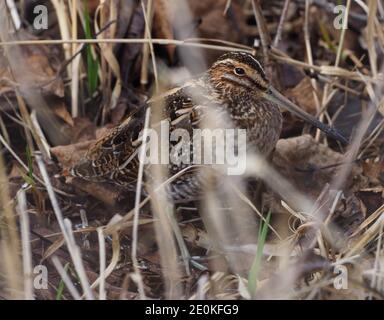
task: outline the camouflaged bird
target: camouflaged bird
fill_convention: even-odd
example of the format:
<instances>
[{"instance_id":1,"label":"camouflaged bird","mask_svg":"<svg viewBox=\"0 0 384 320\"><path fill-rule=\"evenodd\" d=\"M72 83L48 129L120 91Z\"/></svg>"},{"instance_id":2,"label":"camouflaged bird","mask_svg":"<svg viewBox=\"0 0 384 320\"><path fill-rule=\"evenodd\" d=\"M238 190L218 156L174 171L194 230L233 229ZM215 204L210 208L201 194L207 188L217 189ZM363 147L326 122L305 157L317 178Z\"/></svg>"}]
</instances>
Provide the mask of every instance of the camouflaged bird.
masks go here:
<instances>
[{"instance_id":1,"label":"camouflaged bird","mask_svg":"<svg viewBox=\"0 0 384 320\"><path fill-rule=\"evenodd\" d=\"M282 127L282 115L278 106L283 107L326 133L337 140L345 142L344 138L334 129L325 125L306 113L275 90L270 84L261 65L251 54L240 52L231 52L223 55L200 77L192 79L181 86L166 92L160 96L149 100L144 107L95 143L89 150L84 158L70 170L73 175L91 181L106 181L125 186L129 190L135 190L139 165L138 149L141 144L140 134L144 126L145 110L156 106L161 101L163 106L162 117L170 122L170 131L180 128L185 129L192 134L193 129L199 128L209 111L213 111L217 114L218 126L225 125L225 119L229 119L233 127L246 130L247 142L247 150L255 150L265 156L269 155L274 148L280 135ZM201 192L204 178L194 170L187 171L170 184L167 190L171 198L177 201L186 201L196 198ZM170 164L168 169L171 176L185 169L188 165L182 163L178 165Z\"/></svg>"}]
</instances>

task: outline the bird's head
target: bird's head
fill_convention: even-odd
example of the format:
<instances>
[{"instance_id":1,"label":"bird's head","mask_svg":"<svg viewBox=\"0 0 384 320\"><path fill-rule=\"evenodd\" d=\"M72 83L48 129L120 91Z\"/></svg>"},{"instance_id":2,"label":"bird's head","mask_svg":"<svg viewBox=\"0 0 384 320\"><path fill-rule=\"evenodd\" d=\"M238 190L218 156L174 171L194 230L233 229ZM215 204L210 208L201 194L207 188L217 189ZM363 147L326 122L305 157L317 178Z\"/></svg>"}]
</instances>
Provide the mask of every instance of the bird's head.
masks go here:
<instances>
[{"instance_id":1,"label":"bird's head","mask_svg":"<svg viewBox=\"0 0 384 320\"><path fill-rule=\"evenodd\" d=\"M260 62L249 53L239 52L230 52L221 56L211 67L208 72L212 85L223 98L232 101L237 100L239 104L244 99L252 99L257 104L258 99L262 100L266 100L283 108L301 118L308 123L318 128L324 132L329 136L345 144L348 142L337 130L324 124L279 93L270 83Z\"/></svg>"},{"instance_id":2,"label":"bird's head","mask_svg":"<svg viewBox=\"0 0 384 320\"><path fill-rule=\"evenodd\" d=\"M263 92L267 92L269 87L269 82L266 76L263 68L259 61L254 58L251 54L240 52L230 52L223 55L213 64L209 70L209 74L211 82L216 89L221 94L227 98L232 99L237 96L240 97L257 97L262 96Z\"/></svg>"}]
</instances>

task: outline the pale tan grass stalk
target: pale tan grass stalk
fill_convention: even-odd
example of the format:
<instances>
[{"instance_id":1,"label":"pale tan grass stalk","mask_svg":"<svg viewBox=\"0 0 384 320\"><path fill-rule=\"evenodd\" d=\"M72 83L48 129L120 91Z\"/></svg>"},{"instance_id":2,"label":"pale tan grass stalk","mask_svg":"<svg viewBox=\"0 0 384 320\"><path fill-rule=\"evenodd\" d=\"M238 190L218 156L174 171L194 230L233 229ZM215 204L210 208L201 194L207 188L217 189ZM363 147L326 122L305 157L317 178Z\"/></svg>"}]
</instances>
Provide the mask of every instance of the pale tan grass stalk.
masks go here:
<instances>
[{"instance_id":1,"label":"pale tan grass stalk","mask_svg":"<svg viewBox=\"0 0 384 320\"><path fill-rule=\"evenodd\" d=\"M376 289L380 292L382 288L381 289L381 285L384 274L381 274L378 278L378 274L382 273L383 271L382 259L383 255L382 250L383 252L382 243L383 233L384 223L384 219L381 219L381 224L378 238L377 242L377 246L376 250L375 257L373 272L371 282L370 284L371 288L375 288ZM370 299L372 299L372 293L370 293Z\"/></svg>"},{"instance_id":2,"label":"pale tan grass stalk","mask_svg":"<svg viewBox=\"0 0 384 320\"><path fill-rule=\"evenodd\" d=\"M151 202L154 216L159 217L154 221L154 225L156 234L157 244L159 247L159 251L166 294L166 299L180 299L183 295L181 288L181 276L178 264L178 258L174 236L174 223L172 223L174 212L170 203L167 202L164 190L159 191L161 192L151 192ZM189 259L183 262L186 264L187 273L190 275L189 266Z\"/></svg>"},{"instance_id":3,"label":"pale tan grass stalk","mask_svg":"<svg viewBox=\"0 0 384 320\"><path fill-rule=\"evenodd\" d=\"M105 240L103 230L103 228L99 227L100 228L97 228L99 247L99 255L100 273L99 278L100 276L99 293L99 300L106 300L105 282L106 272L105 274L106 263L106 259Z\"/></svg>"},{"instance_id":4,"label":"pale tan grass stalk","mask_svg":"<svg viewBox=\"0 0 384 320\"><path fill-rule=\"evenodd\" d=\"M2 117L1 116L0 114L0 128L1 132L4 137L4 139L6 142L6 143L10 144L10 137L8 132L7 127L6 127Z\"/></svg>"},{"instance_id":5,"label":"pale tan grass stalk","mask_svg":"<svg viewBox=\"0 0 384 320\"><path fill-rule=\"evenodd\" d=\"M19 30L21 26L21 20L15 3L14 0L6 0L6 3L8 7L13 23L14 26L16 30Z\"/></svg>"},{"instance_id":6,"label":"pale tan grass stalk","mask_svg":"<svg viewBox=\"0 0 384 320\"><path fill-rule=\"evenodd\" d=\"M367 44L371 69L374 78L376 78L378 74L377 66L378 60L377 61L378 58L376 50L375 39L376 32L375 27L375 22L377 11L377 5L378 1L376 0L368 0L368 9L369 7L367 22L367 33L366 31L367 37ZM380 25L379 29L383 27L381 26Z\"/></svg>"},{"instance_id":7,"label":"pale tan grass stalk","mask_svg":"<svg viewBox=\"0 0 384 320\"><path fill-rule=\"evenodd\" d=\"M153 211L156 239L159 250L163 279L165 286L165 297L168 299L179 299L183 297L181 271L179 265L179 259L176 242L179 246L187 275L190 276L190 268L189 270L190 257L177 221L175 215L174 207L171 201L167 198L167 194L165 188L156 188L161 185L163 181L166 181L169 174L166 165L150 165L149 170L152 178L148 186L148 190L151 197L151 204ZM163 137L161 129L157 124L161 121L165 101L161 100L152 108L151 123L151 130L154 130L159 137L168 139L168 137ZM162 84L166 85L166 81L163 80ZM158 155L163 159L163 154ZM163 76L168 77L169 73ZM164 156L168 157L168 153Z\"/></svg>"},{"instance_id":8,"label":"pale tan grass stalk","mask_svg":"<svg viewBox=\"0 0 384 320\"><path fill-rule=\"evenodd\" d=\"M20 217L22 247L23 270L24 272L24 298L27 300L33 300L34 298L33 276L32 255L30 237L30 231L29 214L27 208L27 203L25 191L22 187L17 194L17 211Z\"/></svg>"},{"instance_id":9,"label":"pale tan grass stalk","mask_svg":"<svg viewBox=\"0 0 384 320\"><path fill-rule=\"evenodd\" d=\"M38 137L38 138L40 142L38 146L44 150L42 153L46 155L47 159L51 159L50 148L50 146L47 140L39 123L36 110L32 110L30 117L32 126L34 129L35 133Z\"/></svg>"},{"instance_id":10,"label":"pale tan grass stalk","mask_svg":"<svg viewBox=\"0 0 384 320\"><path fill-rule=\"evenodd\" d=\"M79 248L76 244L73 234L72 227L70 220L64 219L55 194L52 187L49 176L44 163L40 155L36 155L36 160L44 182L47 190L50 201L51 201L52 207L66 243L69 252L76 271L79 277L81 285L86 296L88 300L93 300L93 294L90 287L83 264L81 256L81 252Z\"/></svg>"},{"instance_id":11,"label":"pale tan grass stalk","mask_svg":"<svg viewBox=\"0 0 384 320\"><path fill-rule=\"evenodd\" d=\"M79 99L79 83L80 69L79 67L81 59L81 55L77 55L71 65L71 113L72 117L79 117L79 105L78 107ZM71 39L76 40L78 32L77 15L78 8L77 0L73 0L68 2L71 19ZM78 44L72 42L71 47L71 56L75 55L78 49Z\"/></svg>"},{"instance_id":12,"label":"pale tan grass stalk","mask_svg":"<svg viewBox=\"0 0 384 320\"><path fill-rule=\"evenodd\" d=\"M144 3L145 2L141 1L141 5L145 22L145 36L143 36L147 39L151 39L151 33L153 14L154 13L153 8L153 2L152 0L148 0L147 3L147 9L146 11ZM150 47L151 42L149 42L144 44L143 43L142 56L141 73L140 78L140 82L143 86L148 84L148 62L150 54Z\"/></svg>"},{"instance_id":13,"label":"pale tan grass stalk","mask_svg":"<svg viewBox=\"0 0 384 320\"><path fill-rule=\"evenodd\" d=\"M68 60L71 58L71 47L70 42L65 42L67 41L71 41L69 24L69 19L67 15L67 10L65 5L63 1L61 0L51 0L53 6L55 10L60 30L61 38L64 42L62 42L65 59ZM67 73L69 77L70 77L72 73L71 66L67 65Z\"/></svg>"},{"instance_id":14,"label":"pale tan grass stalk","mask_svg":"<svg viewBox=\"0 0 384 320\"><path fill-rule=\"evenodd\" d=\"M384 215L382 212L381 215L363 234L351 244L350 248L347 248L347 252L346 250L344 257L350 257L355 255L359 253L360 252L364 251L364 247L377 236L380 234L381 227L384 219Z\"/></svg>"},{"instance_id":15,"label":"pale tan grass stalk","mask_svg":"<svg viewBox=\"0 0 384 320\"><path fill-rule=\"evenodd\" d=\"M133 219L132 238L132 244L131 255L134 271L132 279L136 282L141 299L146 299L145 293L138 261L137 256L138 235L139 215L139 209L140 203L141 193L143 186L144 162L147 143L150 117L150 107L146 111L145 118L143 138L143 142L141 147L139 156L140 162L137 181L135 197L135 203Z\"/></svg>"},{"instance_id":16,"label":"pale tan grass stalk","mask_svg":"<svg viewBox=\"0 0 384 320\"><path fill-rule=\"evenodd\" d=\"M205 288L207 287L207 284L209 280L209 277L206 275L202 275L198 280L197 284L196 297L197 300L204 300L205 298L205 293L206 293L204 289Z\"/></svg>"},{"instance_id":17,"label":"pale tan grass stalk","mask_svg":"<svg viewBox=\"0 0 384 320\"><path fill-rule=\"evenodd\" d=\"M109 43L116 44L120 43L135 44L139 44L150 43L162 45L169 45L169 44L188 47L202 48L215 50L222 51L241 51L250 53L254 54L254 50L250 48L246 50L243 45L237 47L217 45L203 44L188 40L160 39L156 38L152 39L129 39L117 38L101 39L78 39L74 40L68 39L38 40L24 40L6 41L0 42L0 46L23 45L46 45L69 44L73 43L80 44L82 43L87 44L98 44Z\"/></svg>"},{"instance_id":18,"label":"pale tan grass stalk","mask_svg":"<svg viewBox=\"0 0 384 320\"><path fill-rule=\"evenodd\" d=\"M104 42L106 36L113 39L116 32L116 28L113 24L106 32L100 33L100 31L108 21L113 21L117 20L117 1L110 1L108 6L106 1L102 1L97 8L94 21L95 31L98 35L95 43L99 44L101 56L101 68L99 68L99 75L101 82L106 87L110 87L107 84L111 82L112 73L116 78L116 82L111 95L107 88L104 89L104 95L111 96L110 104L105 105L103 112L103 121L107 109L113 109L116 105L121 93L122 82L119 62L116 58L113 51L113 43Z\"/></svg>"},{"instance_id":19,"label":"pale tan grass stalk","mask_svg":"<svg viewBox=\"0 0 384 320\"><path fill-rule=\"evenodd\" d=\"M119 236L117 232L113 232L112 235L112 257L111 261L108 266L105 270L103 277L105 279L109 276L116 267L120 257L120 245ZM95 289L100 283L102 280L101 274L92 284L90 287L92 288L90 289ZM105 230L104 233L105 235Z\"/></svg>"},{"instance_id":20,"label":"pale tan grass stalk","mask_svg":"<svg viewBox=\"0 0 384 320\"><path fill-rule=\"evenodd\" d=\"M190 37L184 40L184 41L200 43L202 44L205 43L222 44L227 46L232 47L239 49L243 49L246 51L244 52L249 52L253 54L255 54L255 50L251 47L250 46L239 43L224 40L220 39L208 38Z\"/></svg>"},{"instance_id":21,"label":"pale tan grass stalk","mask_svg":"<svg viewBox=\"0 0 384 320\"><path fill-rule=\"evenodd\" d=\"M383 204L371 214L368 218L364 220L364 222L360 224L360 225L354 232L351 236L352 237L356 236L357 235L361 232L380 217L384 212L384 204Z\"/></svg>"}]
</instances>

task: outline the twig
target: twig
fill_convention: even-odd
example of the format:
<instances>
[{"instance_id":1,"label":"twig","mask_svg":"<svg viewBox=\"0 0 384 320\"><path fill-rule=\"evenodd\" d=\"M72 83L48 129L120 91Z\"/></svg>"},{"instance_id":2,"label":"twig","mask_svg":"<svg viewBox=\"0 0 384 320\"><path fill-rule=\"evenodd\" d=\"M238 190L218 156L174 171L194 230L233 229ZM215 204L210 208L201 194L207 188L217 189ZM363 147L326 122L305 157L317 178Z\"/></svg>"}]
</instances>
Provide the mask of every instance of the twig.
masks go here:
<instances>
[{"instance_id":1,"label":"twig","mask_svg":"<svg viewBox=\"0 0 384 320\"><path fill-rule=\"evenodd\" d=\"M273 46L276 47L277 47L279 42L281 38L284 27L285 20L287 16L290 3L291 0L285 0L280 19L276 34L273 42Z\"/></svg>"},{"instance_id":2,"label":"twig","mask_svg":"<svg viewBox=\"0 0 384 320\"><path fill-rule=\"evenodd\" d=\"M132 249L131 251L132 261L134 269L135 279L134 279L137 283L139 292L141 299L145 299L144 285L143 285L140 271L137 256L138 233L139 217L139 209L141 194L143 178L144 168L144 162L147 142L148 136L148 132L150 113L150 107L146 110L143 137L143 142L141 147L139 156L140 162L137 181L135 199L135 205L133 218L132 239Z\"/></svg>"},{"instance_id":3,"label":"twig","mask_svg":"<svg viewBox=\"0 0 384 320\"><path fill-rule=\"evenodd\" d=\"M266 65L269 66L269 49L271 44L271 40L266 23L266 22L263 16L261 7L259 1L260 0L252 0L252 7L256 22L259 29L259 33L263 51L264 59Z\"/></svg>"},{"instance_id":4,"label":"twig","mask_svg":"<svg viewBox=\"0 0 384 320\"><path fill-rule=\"evenodd\" d=\"M306 0L305 5L305 11L304 32L304 37L307 56L308 62L311 65L315 64L313 62L312 48L310 42L309 21L309 13L310 1ZM315 79L311 78L311 83L314 90L312 91L316 106L317 113L320 109L320 103L319 98L317 94L318 90L317 82ZM317 142L318 140L320 135L320 131L318 128L316 131L316 136L315 138ZM321 114L319 120L322 121L323 119L323 114Z\"/></svg>"}]
</instances>

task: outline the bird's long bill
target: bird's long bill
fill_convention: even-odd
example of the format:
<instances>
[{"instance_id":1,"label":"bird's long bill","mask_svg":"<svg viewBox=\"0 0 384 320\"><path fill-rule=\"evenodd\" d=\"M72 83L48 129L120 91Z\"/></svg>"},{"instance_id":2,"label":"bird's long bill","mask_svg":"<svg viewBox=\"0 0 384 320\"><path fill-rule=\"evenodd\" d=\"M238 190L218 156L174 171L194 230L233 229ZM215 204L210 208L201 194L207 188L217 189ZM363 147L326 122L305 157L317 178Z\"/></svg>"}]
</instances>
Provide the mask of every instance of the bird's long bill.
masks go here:
<instances>
[{"instance_id":1,"label":"bird's long bill","mask_svg":"<svg viewBox=\"0 0 384 320\"><path fill-rule=\"evenodd\" d=\"M331 137L345 144L349 143L336 129L329 126L321 122L311 115L307 113L298 106L286 98L281 94L274 88L270 85L269 92L265 94L265 98L271 101L288 110L288 111L301 118L305 121L321 130Z\"/></svg>"}]
</instances>

